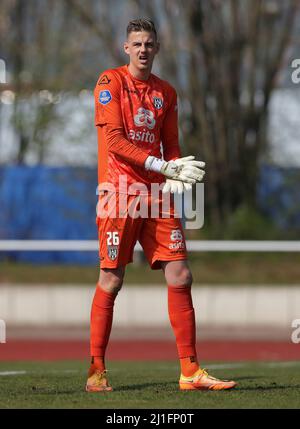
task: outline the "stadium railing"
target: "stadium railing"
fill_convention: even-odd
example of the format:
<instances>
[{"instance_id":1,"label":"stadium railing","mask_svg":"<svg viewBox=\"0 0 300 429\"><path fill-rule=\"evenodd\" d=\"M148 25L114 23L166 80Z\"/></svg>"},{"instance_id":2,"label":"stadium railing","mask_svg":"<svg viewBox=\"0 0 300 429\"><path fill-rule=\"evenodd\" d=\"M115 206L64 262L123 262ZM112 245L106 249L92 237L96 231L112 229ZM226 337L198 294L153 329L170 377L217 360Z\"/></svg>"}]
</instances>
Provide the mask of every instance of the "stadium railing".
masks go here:
<instances>
[{"instance_id":1,"label":"stadium railing","mask_svg":"<svg viewBox=\"0 0 300 429\"><path fill-rule=\"evenodd\" d=\"M254 241L238 240L187 240L187 250L193 252L221 252L226 251L249 252L300 252L300 241L274 241L270 240L266 241L252 240ZM98 240L0 240L0 251L98 251ZM138 242L134 251L142 251L141 247Z\"/></svg>"}]
</instances>

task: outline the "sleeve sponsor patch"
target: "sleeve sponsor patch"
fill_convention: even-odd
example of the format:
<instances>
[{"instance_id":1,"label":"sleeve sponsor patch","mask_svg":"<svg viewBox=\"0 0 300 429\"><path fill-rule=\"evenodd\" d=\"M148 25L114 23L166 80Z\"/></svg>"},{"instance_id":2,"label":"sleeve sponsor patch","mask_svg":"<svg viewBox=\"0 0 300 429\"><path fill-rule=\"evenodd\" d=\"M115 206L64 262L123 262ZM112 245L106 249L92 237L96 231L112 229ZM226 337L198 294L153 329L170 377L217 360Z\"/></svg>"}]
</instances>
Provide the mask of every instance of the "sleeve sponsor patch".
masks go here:
<instances>
[{"instance_id":1,"label":"sleeve sponsor patch","mask_svg":"<svg viewBox=\"0 0 300 429\"><path fill-rule=\"evenodd\" d=\"M99 85L109 84L111 82L111 78L110 80L107 75L104 75L99 79L98 84Z\"/></svg>"},{"instance_id":2,"label":"sleeve sponsor patch","mask_svg":"<svg viewBox=\"0 0 300 429\"><path fill-rule=\"evenodd\" d=\"M99 102L103 105L105 105L109 103L112 99L112 98L111 94L109 90L103 90L105 91L101 91L99 95Z\"/></svg>"}]
</instances>

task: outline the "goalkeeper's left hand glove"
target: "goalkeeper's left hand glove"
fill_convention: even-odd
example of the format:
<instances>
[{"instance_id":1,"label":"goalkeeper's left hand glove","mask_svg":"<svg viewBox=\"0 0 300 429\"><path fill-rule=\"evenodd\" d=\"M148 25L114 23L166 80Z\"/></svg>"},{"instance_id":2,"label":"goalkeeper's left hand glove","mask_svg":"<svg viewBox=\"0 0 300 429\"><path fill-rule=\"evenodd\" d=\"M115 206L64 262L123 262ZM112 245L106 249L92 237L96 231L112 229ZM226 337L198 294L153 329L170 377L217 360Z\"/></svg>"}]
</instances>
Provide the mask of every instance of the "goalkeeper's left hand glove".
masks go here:
<instances>
[{"instance_id":1,"label":"goalkeeper's left hand glove","mask_svg":"<svg viewBox=\"0 0 300 429\"><path fill-rule=\"evenodd\" d=\"M149 156L145 162L145 169L153 171L158 172L166 176L167 178L193 184L199 182L203 179L205 173L202 169L205 165L205 163L201 161L195 161L195 156L190 156L170 161L165 161L160 159L153 156Z\"/></svg>"}]
</instances>

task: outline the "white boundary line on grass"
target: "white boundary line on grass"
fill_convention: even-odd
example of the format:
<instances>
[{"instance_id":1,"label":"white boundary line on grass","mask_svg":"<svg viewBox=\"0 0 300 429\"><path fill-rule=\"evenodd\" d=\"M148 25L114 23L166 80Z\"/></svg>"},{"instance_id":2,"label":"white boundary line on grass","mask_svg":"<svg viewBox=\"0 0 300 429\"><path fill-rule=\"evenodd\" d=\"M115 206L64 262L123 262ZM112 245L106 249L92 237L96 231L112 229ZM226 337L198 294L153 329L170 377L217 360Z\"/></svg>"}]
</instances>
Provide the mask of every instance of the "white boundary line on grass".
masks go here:
<instances>
[{"instance_id":1,"label":"white boundary line on grass","mask_svg":"<svg viewBox=\"0 0 300 429\"><path fill-rule=\"evenodd\" d=\"M1 371L0 374L0 376L4 376L17 375L23 375L27 373L27 371Z\"/></svg>"},{"instance_id":2,"label":"white boundary line on grass","mask_svg":"<svg viewBox=\"0 0 300 429\"><path fill-rule=\"evenodd\" d=\"M18 370L20 371L0 371L0 376L20 375L29 374L37 374L41 372L41 370L37 371L31 371L33 370L28 371L22 370ZM78 370L66 369L68 370L51 370L47 371L48 374L65 373L76 373L80 371Z\"/></svg>"},{"instance_id":3,"label":"white boundary line on grass","mask_svg":"<svg viewBox=\"0 0 300 429\"><path fill-rule=\"evenodd\" d=\"M221 369L235 369L242 368L246 367L250 365L264 367L264 366L269 367L291 367L300 365L300 361L274 361L270 362L252 361L243 362L218 364L208 364L207 367L209 370L214 369L212 370ZM0 371L0 376L22 375L27 374L36 374L41 372L39 371L30 371L20 370L18 371ZM54 373L78 373L80 370L68 369L66 370L51 370L46 372L53 374ZM161 370L170 369L172 366L160 366L155 369ZM117 372L121 372L124 370L117 369L113 369L108 371L111 373Z\"/></svg>"},{"instance_id":4,"label":"white boundary line on grass","mask_svg":"<svg viewBox=\"0 0 300 429\"><path fill-rule=\"evenodd\" d=\"M268 362L258 361L248 361L244 362L236 362L220 364L210 364L208 363L203 365L209 370L228 369L234 369L243 368L252 365L263 367L291 367L300 365L300 361L272 361ZM171 365L166 366L162 365L155 368L156 370L160 370L173 369L177 368L177 364L175 362L174 367ZM108 372L122 372L118 368L117 370L113 369Z\"/></svg>"}]
</instances>

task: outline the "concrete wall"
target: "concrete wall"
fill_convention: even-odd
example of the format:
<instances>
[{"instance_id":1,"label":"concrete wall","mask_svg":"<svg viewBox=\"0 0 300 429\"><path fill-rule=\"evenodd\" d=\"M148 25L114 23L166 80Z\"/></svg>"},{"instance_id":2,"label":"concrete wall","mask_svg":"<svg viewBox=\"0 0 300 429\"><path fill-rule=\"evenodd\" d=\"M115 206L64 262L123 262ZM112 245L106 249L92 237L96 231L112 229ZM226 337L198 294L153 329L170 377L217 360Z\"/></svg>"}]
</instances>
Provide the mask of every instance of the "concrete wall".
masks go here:
<instances>
[{"instance_id":1,"label":"concrete wall","mask_svg":"<svg viewBox=\"0 0 300 429\"><path fill-rule=\"evenodd\" d=\"M222 326L229 325L237 328L267 326L280 329L289 329L293 319L300 319L300 286L280 286L276 287L264 286L201 286L193 285L193 300L196 313L197 324ZM94 291L94 286L77 285L18 285L1 284L0 289L0 318L5 321L7 325L22 326L27 325L51 325L56 326L63 325L76 326L89 324L90 309ZM140 327L152 327L169 326L167 307L167 292L165 287L152 285L130 286L124 285L116 301L114 315L114 326L123 328L135 326Z\"/></svg>"}]
</instances>

